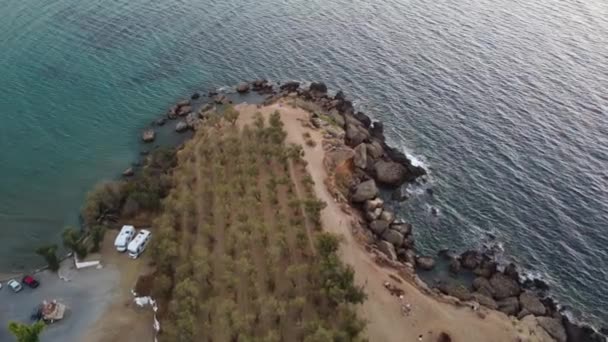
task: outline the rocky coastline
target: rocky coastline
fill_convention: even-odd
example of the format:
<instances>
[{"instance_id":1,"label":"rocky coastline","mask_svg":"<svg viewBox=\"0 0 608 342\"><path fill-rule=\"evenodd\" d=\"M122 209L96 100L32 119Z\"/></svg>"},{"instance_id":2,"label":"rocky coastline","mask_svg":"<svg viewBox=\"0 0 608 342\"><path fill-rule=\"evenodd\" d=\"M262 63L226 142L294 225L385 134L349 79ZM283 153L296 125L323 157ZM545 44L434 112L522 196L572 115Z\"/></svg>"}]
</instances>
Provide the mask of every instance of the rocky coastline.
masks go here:
<instances>
[{"instance_id":1,"label":"rocky coastline","mask_svg":"<svg viewBox=\"0 0 608 342\"><path fill-rule=\"evenodd\" d=\"M255 93L261 96L259 104L268 105L283 99L299 100L311 104L310 126L336 128L330 135L342 142L328 147L332 166L337 171L334 178L336 195L343 195L343 199L360 215L361 232L372 247L382 253L389 262L411 269L426 271L435 268L436 256L420 255L416 252L412 225L398 218L388 207L389 201L402 201L408 199L403 185L418 180L427 173L424 168L414 165L404 153L388 144L384 135L383 123L373 120L363 112L357 111L341 90L330 96L327 86L321 82L314 82L305 88L300 82L292 81L276 85L266 80L257 80L250 82L242 82L234 87L235 95ZM516 264L499 265L492 249L480 250L471 249L458 254L449 250L441 250L436 257L448 263L450 272L455 276L462 273L473 275L474 279L470 287L444 282L429 285L435 294L454 297L461 302L475 302L488 308L522 319L532 315L545 330L557 341L606 341L604 328L600 332L588 325L574 322L549 294L549 286L540 279L525 279ZM231 95L212 89L206 97L196 92L187 100L180 100L143 132L141 138L145 144L154 142L158 128L170 124L174 131L181 133L197 129L213 110L233 102ZM380 189L390 190L389 198L381 198ZM129 168L122 174L126 177L133 176L135 169Z\"/></svg>"}]
</instances>

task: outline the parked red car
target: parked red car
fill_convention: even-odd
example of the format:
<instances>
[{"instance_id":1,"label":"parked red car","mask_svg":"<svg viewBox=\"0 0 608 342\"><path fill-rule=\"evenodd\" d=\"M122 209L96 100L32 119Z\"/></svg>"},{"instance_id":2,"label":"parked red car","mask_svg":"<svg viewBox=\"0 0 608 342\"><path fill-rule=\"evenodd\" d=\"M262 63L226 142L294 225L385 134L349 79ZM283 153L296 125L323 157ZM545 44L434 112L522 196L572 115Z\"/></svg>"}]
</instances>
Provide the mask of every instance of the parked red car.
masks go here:
<instances>
[{"instance_id":1,"label":"parked red car","mask_svg":"<svg viewBox=\"0 0 608 342\"><path fill-rule=\"evenodd\" d=\"M36 288L39 286L39 282L31 276L27 275L22 279L22 282L31 288Z\"/></svg>"}]
</instances>

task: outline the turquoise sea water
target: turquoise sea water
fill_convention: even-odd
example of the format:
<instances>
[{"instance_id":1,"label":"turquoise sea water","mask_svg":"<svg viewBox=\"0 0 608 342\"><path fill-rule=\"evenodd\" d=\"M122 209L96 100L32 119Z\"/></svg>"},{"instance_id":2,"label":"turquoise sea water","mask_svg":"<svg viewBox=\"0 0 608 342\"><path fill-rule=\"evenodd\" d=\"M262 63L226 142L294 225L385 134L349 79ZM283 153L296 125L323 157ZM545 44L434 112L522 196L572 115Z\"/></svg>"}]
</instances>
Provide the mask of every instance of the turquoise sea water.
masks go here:
<instances>
[{"instance_id":1,"label":"turquoise sea water","mask_svg":"<svg viewBox=\"0 0 608 342\"><path fill-rule=\"evenodd\" d=\"M549 280L561 302L574 306L578 315L596 322L608 321L607 263L608 195L608 4L602 0L460 1L303 1L293 0L271 1L75 1L0 0L0 207L0 270L7 271L40 263L32 251L35 246L57 240L64 225L77 223L77 211L86 192L99 180L113 178L138 158L140 130L177 100L197 91L262 77L277 80L323 80L333 89L343 88L370 115L385 122L388 139L422 161L430 169L434 198L419 194L401 208L401 214L414 222L420 250L429 252L448 245L463 249L478 244L488 232L504 244L506 254ZM437 220L425 214L431 204L441 211Z\"/></svg>"}]
</instances>

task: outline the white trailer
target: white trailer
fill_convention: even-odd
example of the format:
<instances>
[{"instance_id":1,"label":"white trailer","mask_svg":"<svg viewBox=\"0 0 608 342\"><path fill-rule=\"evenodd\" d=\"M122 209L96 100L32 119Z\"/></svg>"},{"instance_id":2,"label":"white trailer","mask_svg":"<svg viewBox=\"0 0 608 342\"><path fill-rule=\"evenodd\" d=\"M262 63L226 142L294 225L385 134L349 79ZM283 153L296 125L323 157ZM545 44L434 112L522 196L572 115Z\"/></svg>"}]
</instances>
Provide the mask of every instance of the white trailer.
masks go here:
<instances>
[{"instance_id":1,"label":"white trailer","mask_svg":"<svg viewBox=\"0 0 608 342\"><path fill-rule=\"evenodd\" d=\"M151 232L145 229L142 229L129 244L127 250L128 248L129 257L133 259L138 258L140 254L144 251L147 245L151 238Z\"/></svg>"},{"instance_id":2,"label":"white trailer","mask_svg":"<svg viewBox=\"0 0 608 342\"><path fill-rule=\"evenodd\" d=\"M115 246L117 250L117 251L122 252L121 253L126 251L129 244L132 240L136 233L134 226L130 225L124 225L121 229L115 240Z\"/></svg>"}]
</instances>

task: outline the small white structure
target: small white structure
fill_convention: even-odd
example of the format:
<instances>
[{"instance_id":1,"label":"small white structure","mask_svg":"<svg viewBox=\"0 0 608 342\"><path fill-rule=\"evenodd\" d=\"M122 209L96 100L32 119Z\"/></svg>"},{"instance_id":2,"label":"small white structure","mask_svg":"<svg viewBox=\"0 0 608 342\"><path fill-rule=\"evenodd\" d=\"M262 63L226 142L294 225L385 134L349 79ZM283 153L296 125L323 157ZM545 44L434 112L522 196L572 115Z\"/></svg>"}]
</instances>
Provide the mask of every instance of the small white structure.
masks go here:
<instances>
[{"instance_id":1,"label":"small white structure","mask_svg":"<svg viewBox=\"0 0 608 342\"><path fill-rule=\"evenodd\" d=\"M151 232L145 229L142 229L128 245L129 258L135 259L138 258L140 254L144 251L148 243L151 238Z\"/></svg>"},{"instance_id":2,"label":"small white structure","mask_svg":"<svg viewBox=\"0 0 608 342\"><path fill-rule=\"evenodd\" d=\"M118 252L125 252L127 249L127 247L132 240L136 233L134 226L130 225L124 225L117 236L115 240L115 246Z\"/></svg>"}]
</instances>

